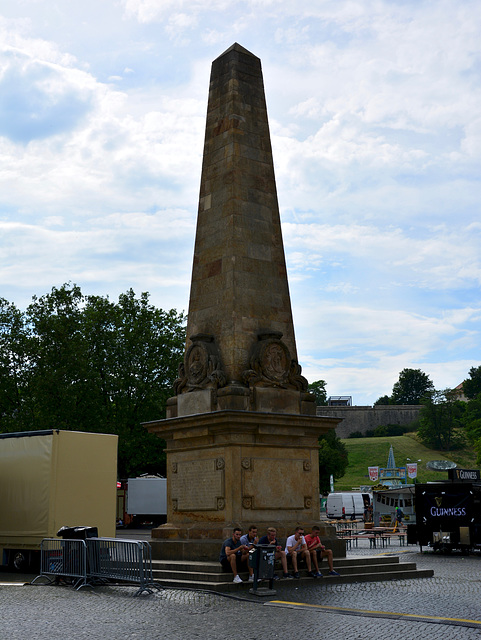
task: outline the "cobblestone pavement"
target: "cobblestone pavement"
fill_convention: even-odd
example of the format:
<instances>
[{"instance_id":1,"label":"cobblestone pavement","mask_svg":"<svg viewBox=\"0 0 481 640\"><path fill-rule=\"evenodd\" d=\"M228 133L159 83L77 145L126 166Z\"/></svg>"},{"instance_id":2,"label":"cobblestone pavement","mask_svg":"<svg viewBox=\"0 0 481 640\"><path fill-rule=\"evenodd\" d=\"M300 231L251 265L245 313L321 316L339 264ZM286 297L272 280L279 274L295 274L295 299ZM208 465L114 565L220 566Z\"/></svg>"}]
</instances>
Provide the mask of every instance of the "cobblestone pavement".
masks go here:
<instances>
[{"instance_id":1,"label":"cobblestone pavement","mask_svg":"<svg viewBox=\"0 0 481 640\"><path fill-rule=\"evenodd\" d=\"M153 595L134 598L135 587L105 587L74 592L70 587L13 586L1 584L8 581L7 574L0 574L0 602L1 611L0 640L24 640L29 637L38 640L81 640L160 639L179 640L201 638L239 640L310 638L385 640L401 637L406 640L456 639L461 640L481 639L481 603L481 556L438 556L430 552L421 554L416 547L395 547L387 552L400 555L401 561L415 561L419 568L433 568L434 578L356 584L328 583L328 578L301 584L279 580L275 585L277 595L266 600L243 592L233 597L183 590L165 590ZM372 555L374 550L361 549L348 552L348 556Z\"/></svg>"}]
</instances>

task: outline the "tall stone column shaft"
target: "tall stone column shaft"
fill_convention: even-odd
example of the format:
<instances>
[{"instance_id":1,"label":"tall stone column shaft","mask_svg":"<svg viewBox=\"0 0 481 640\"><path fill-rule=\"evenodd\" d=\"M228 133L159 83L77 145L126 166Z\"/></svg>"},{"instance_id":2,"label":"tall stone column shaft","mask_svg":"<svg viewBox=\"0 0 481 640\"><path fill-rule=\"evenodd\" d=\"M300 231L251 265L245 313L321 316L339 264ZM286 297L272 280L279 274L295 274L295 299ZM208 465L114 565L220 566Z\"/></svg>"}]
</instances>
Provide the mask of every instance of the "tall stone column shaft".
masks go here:
<instances>
[{"instance_id":1,"label":"tall stone column shaft","mask_svg":"<svg viewBox=\"0 0 481 640\"><path fill-rule=\"evenodd\" d=\"M211 334L218 345L228 382L241 383L253 342L261 331L279 331L293 359L297 358L270 138L260 59L236 44L213 62L210 84L198 215L187 331L187 340L197 334Z\"/></svg>"}]
</instances>

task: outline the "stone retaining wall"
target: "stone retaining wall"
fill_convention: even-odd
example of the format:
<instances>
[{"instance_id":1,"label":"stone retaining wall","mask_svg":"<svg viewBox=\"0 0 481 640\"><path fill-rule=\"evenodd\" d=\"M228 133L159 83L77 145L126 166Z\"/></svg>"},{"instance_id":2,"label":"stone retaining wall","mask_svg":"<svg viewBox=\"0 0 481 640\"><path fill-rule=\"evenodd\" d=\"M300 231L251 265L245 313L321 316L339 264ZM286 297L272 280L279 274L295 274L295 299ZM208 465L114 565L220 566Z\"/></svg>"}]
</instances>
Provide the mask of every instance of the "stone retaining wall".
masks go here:
<instances>
[{"instance_id":1,"label":"stone retaining wall","mask_svg":"<svg viewBox=\"0 0 481 640\"><path fill-rule=\"evenodd\" d=\"M418 419L421 405L376 405L374 406L361 406L339 407L321 406L317 408L317 416L321 416L342 418L343 422L336 427L336 435L341 438L347 438L351 433L359 431L362 433L382 425L394 424L407 425Z\"/></svg>"}]
</instances>

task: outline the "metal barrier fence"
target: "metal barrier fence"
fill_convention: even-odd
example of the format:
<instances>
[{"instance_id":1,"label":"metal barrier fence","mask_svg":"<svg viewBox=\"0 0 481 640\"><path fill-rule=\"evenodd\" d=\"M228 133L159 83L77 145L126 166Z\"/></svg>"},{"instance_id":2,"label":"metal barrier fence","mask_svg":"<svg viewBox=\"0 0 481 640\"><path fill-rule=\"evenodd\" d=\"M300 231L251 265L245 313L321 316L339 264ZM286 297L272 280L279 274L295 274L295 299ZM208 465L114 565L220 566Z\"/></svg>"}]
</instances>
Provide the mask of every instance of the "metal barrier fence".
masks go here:
<instances>
[{"instance_id":1,"label":"metal barrier fence","mask_svg":"<svg viewBox=\"0 0 481 640\"><path fill-rule=\"evenodd\" d=\"M43 539L41 545L40 568L40 575L36 577L32 583L44 576L48 578L48 584L57 583L68 578L75 589L79 589L84 586L88 586L87 575L87 550L85 540L66 540L54 538L56 539Z\"/></svg>"},{"instance_id":2,"label":"metal barrier fence","mask_svg":"<svg viewBox=\"0 0 481 640\"><path fill-rule=\"evenodd\" d=\"M139 591L134 595L138 595L144 591L151 593L153 588L158 590L163 587L153 581L151 548L149 542L134 540L123 540L115 538L90 538L86 540L87 545L88 575L100 581L116 580L124 582L133 582L139 584Z\"/></svg>"},{"instance_id":3,"label":"metal barrier fence","mask_svg":"<svg viewBox=\"0 0 481 640\"><path fill-rule=\"evenodd\" d=\"M44 539L41 544L41 564L40 575L35 578L32 584L42 577L46 577L49 584L64 582L69 579L75 589L98 584L106 584L112 581L131 582L139 585L139 590L134 594L137 596L144 592L153 593L153 589L162 589L161 585L153 581L151 548L149 542L134 540L121 540L114 538L87 538L86 540L52 539Z\"/></svg>"}]
</instances>

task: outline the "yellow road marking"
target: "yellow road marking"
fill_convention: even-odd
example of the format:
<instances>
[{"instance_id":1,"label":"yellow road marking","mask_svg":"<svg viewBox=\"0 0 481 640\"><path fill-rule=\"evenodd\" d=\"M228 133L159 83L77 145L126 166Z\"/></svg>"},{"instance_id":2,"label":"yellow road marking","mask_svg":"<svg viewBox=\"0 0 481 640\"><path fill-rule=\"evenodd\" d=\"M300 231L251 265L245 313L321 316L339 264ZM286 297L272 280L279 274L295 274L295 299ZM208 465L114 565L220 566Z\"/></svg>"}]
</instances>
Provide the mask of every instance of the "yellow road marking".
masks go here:
<instances>
[{"instance_id":1,"label":"yellow road marking","mask_svg":"<svg viewBox=\"0 0 481 640\"><path fill-rule=\"evenodd\" d=\"M304 607L329 611L332 610L341 612L379 615L396 616L408 618L425 619L449 622L461 622L479 625L481 626L481 621L468 619L443 617L439 616L434 616L422 614L411 614L407 613L391 612L372 610L366 610L314 604L283 601L270 601L265 603L267 605L287 605L297 607Z\"/></svg>"}]
</instances>

